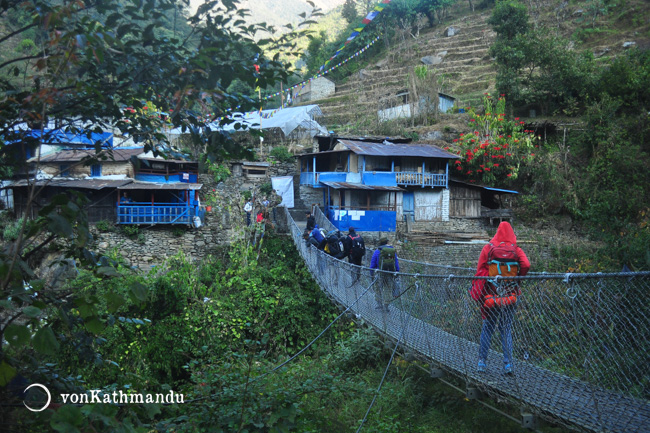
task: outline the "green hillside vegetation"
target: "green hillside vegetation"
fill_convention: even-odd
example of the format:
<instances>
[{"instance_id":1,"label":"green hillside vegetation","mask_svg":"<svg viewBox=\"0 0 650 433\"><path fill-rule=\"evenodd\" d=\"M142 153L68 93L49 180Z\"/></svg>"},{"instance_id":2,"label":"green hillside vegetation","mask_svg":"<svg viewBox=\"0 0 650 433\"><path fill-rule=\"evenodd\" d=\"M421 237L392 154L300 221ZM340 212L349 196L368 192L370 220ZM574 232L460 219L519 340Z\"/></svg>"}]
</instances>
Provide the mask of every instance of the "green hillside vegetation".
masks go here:
<instances>
[{"instance_id":1,"label":"green hillside vegetation","mask_svg":"<svg viewBox=\"0 0 650 433\"><path fill-rule=\"evenodd\" d=\"M3 425L17 432L48 432L51 424L58 431L139 431L184 432L211 431L234 432L330 432L355 431L368 408L392 352L373 332L357 325L345 315L326 331L326 327L341 314L316 285L286 237L266 237L261 250L241 243L217 251L197 265L180 254L145 276L118 264L113 278L100 278L85 270L64 289L73 291L79 299L73 305L43 311L58 342L45 365L40 357L28 357L23 341L12 338L6 355L26 360L19 373L46 383L53 394L93 389L158 392L169 390L184 394L184 405L128 405L121 408L108 405L67 406L26 416L23 406L3 413ZM447 432L470 433L479 430L489 433L524 431L432 379L423 365L396 357L364 429L375 432ZM296 359L277 369L282 364L322 333L322 337ZM91 309L101 320L88 320Z\"/></svg>"}]
</instances>

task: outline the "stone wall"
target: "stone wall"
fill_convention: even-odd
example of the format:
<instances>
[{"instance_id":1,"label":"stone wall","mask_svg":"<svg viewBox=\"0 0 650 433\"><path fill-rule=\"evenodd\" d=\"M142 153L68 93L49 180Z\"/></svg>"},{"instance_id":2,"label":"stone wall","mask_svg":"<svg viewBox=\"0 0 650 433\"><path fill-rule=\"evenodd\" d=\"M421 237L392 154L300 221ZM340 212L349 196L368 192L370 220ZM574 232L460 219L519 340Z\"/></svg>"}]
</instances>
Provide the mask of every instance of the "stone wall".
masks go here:
<instances>
[{"instance_id":1,"label":"stone wall","mask_svg":"<svg viewBox=\"0 0 650 433\"><path fill-rule=\"evenodd\" d=\"M305 206L309 207L314 204L318 204L322 209L323 205L323 189L319 188L313 188L310 186L304 185L300 185L299 190L300 198Z\"/></svg>"}]
</instances>

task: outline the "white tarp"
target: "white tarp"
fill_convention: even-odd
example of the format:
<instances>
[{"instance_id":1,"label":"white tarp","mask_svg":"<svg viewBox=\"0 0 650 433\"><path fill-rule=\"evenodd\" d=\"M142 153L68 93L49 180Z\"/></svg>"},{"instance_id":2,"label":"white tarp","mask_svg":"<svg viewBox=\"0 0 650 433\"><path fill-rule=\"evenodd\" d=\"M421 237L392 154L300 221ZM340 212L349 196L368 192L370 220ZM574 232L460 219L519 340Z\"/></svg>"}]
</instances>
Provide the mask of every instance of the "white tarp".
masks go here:
<instances>
[{"instance_id":1,"label":"white tarp","mask_svg":"<svg viewBox=\"0 0 650 433\"><path fill-rule=\"evenodd\" d=\"M327 134L327 130L313 119L316 116L324 115L318 105L308 105L304 106L294 107L272 110L263 110L260 115L259 111L242 114L243 113L234 113L231 115L233 122L222 127L216 121L209 125L210 130L222 130L232 132L239 130L235 128L235 124L245 125L251 129L267 129L278 128L282 130L285 136L289 136L296 128L301 128L312 137L318 134Z\"/></svg>"},{"instance_id":2,"label":"white tarp","mask_svg":"<svg viewBox=\"0 0 650 433\"><path fill-rule=\"evenodd\" d=\"M294 208L294 196L293 181L293 177L289 176L283 176L281 177L272 177L271 180L272 184L272 188L282 197L282 202L278 205L289 208Z\"/></svg>"}]
</instances>

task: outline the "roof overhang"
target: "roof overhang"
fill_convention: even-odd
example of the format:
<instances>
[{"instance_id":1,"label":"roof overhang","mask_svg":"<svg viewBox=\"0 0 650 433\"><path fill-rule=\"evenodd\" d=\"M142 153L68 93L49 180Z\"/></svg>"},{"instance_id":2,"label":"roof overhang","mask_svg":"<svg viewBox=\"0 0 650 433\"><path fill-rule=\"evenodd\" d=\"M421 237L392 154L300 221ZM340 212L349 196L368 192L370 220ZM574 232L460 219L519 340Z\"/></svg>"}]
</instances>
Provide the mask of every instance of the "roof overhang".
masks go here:
<instances>
[{"instance_id":1,"label":"roof overhang","mask_svg":"<svg viewBox=\"0 0 650 433\"><path fill-rule=\"evenodd\" d=\"M123 190L199 190L204 185L196 183L163 183L141 182L136 181L129 184L118 187L118 189Z\"/></svg>"},{"instance_id":2,"label":"roof overhang","mask_svg":"<svg viewBox=\"0 0 650 433\"><path fill-rule=\"evenodd\" d=\"M134 181L131 179L122 179L118 180L112 179L109 180L105 179L51 179L49 180L41 180L29 182L26 180L21 180L14 183L12 187L27 187L31 185L61 188L73 188L99 190L106 188L118 188Z\"/></svg>"},{"instance_id":3,"label":"roof overhang","mask_svg":"<svg viewBox=\"0 0 650 433\"><path fill-rule=\"evenodd\" d=\"M462 181L455 179L450 179L450 183L456 183L475 188L502 193L519 194L519 192L518 191L503 189L484 186L485 185L473 184L468 182Z\"/></svg>"}]
</instances>

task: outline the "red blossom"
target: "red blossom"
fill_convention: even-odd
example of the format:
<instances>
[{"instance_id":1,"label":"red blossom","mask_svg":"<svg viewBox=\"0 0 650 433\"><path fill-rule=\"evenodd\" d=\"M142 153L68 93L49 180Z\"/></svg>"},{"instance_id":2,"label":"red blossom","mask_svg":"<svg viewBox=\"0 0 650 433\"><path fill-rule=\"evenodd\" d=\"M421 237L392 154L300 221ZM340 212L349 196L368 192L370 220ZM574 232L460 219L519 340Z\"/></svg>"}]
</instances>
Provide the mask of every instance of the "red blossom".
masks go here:
<instances>
[{"instance_id":1,"label":"red blossom","mask_svg":"<svg viewBox=\"0 0 650 433\"><path fill-rule=\"evenodd\" d=\"M453 142L457 142L458 140L459 139L454 139Z\"/></svg>"},{"instance_id":2,"label":"red blossom","mask_svg":"<svg viewBox=\"0 0 650 433\"><path fill-rule=\"evenodd\" d=\"M511 177L513 175L511 174L507 174L507 177Z\"/></svg>"},{"instance_id":3,"label":"red blossom","mask_svg":"<svg viewBox=\"0 0 650 433\"><path fill-rule=\"evenodd\" d=\"M485 170L486 171L491 171L491 169L486 167Z\"/></svg>"},{"instance_id":4,"label":"red blossom","mask_svg":"<svg viewBox=\"0 0 650 433\"><path fill-rule=\"evenodd\" d=\"M520 118L518 117L517 116L514 120L518 121Z\"/></svg>"},{"instance_id":5,"label":"red blossom","mask_svg":"<svg viewBox=\"0 0 650 433\"><path fill-rule=\"evenodd\" d=\"M496 163L492 165L495 167L498 167L499 165L500 164Z\"/></svg>"}]
</instances>

